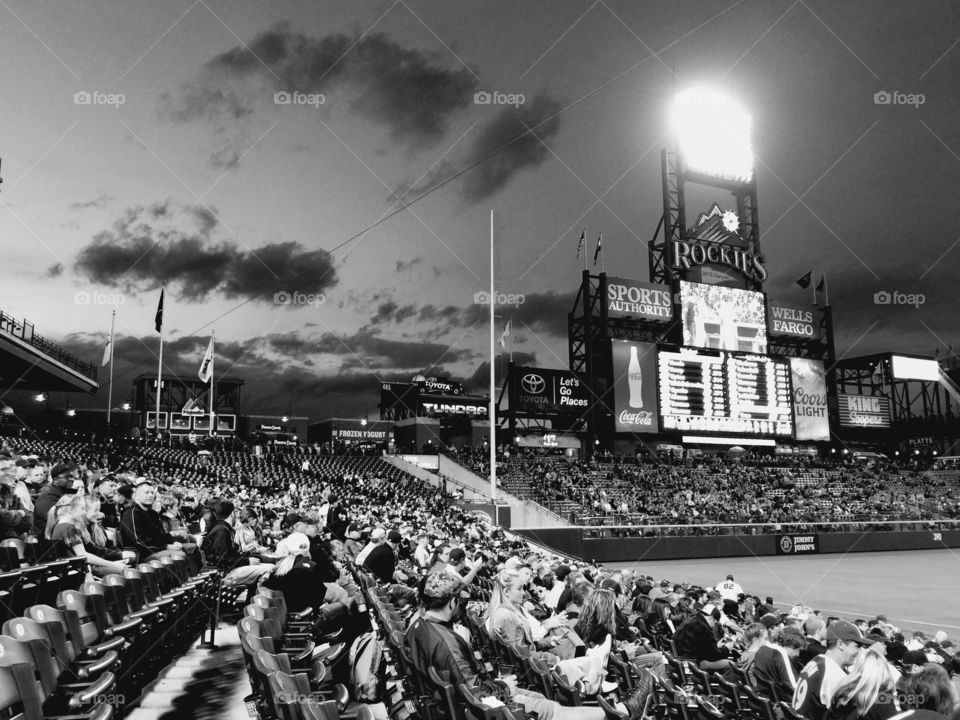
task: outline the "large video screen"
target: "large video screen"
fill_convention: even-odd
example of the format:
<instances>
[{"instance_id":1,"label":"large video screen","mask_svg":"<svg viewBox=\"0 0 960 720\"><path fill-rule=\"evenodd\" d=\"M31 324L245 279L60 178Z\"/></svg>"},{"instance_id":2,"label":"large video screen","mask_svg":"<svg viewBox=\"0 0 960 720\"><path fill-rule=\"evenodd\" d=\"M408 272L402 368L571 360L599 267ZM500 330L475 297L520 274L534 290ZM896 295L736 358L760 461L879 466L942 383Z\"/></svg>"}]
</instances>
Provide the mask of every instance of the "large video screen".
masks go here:
<instances>
[{"instance_id":1,"label":"large video screen","mask_svg":"<svg viewBox=\"0 0 960 720\"><path fill-rule=\"evenodd\" d=\"M733 354L729 352L682 348L674 351L661 350L658 355L660 406L663 428L668 430L710 432L789 437L795 432L791 399L791 374L789 361L755 354Z\"/></svg>"},{"instance_id":2,"label":"large video screen","mask_svg":"<svg viewBox=\"0 0 960 720\"><path fill-rule=\"evenodd\" d=\"M728 287L681 281L680 286L681 316L683 327L683 342L686 346L763 354L767 353L767 341L765 299L763 293Z\"/></svg>"}]
</instances>

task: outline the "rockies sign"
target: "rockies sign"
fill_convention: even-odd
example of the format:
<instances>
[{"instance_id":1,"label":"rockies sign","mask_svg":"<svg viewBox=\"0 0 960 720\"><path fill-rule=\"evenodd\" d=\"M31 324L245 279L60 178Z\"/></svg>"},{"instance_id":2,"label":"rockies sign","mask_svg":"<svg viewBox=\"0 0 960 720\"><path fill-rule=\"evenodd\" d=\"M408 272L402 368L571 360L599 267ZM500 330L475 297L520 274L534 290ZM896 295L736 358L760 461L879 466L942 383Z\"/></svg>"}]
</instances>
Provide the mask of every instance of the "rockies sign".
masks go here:
<instances>
[{"instance_id":1,"label":"rockies sign","mask_svg":"<svg viewBox=\"0 0 960 720\"><path fill-rule=\"evenodd\" d=\"M513 366L511 370L510 379L511 406L520 412L542 414L583 413L590 405L590 395L584 384L570 371Z\"/></svg>"}]
</instances>

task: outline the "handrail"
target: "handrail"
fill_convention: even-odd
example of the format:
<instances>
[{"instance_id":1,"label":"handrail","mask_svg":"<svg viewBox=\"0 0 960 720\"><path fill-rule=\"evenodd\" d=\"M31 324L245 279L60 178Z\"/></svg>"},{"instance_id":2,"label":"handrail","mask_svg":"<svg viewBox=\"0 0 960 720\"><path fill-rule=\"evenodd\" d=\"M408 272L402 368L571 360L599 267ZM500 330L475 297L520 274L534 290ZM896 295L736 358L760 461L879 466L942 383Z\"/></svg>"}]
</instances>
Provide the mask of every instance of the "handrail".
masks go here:
<instances>
[{"instance_id":1,"label":"handrail","mask_svg":"<svg viewBox=\"0 0 960 720\"><path fill-rule=\"evenodd\" d=\"M869 519L845 521L777 522L736 523L673 524L659 524L643 525L639 524L615 525L571 525L570 529L594 530L682 529L741 528L770 528L779 529L796 527L807 529L812 527L829 526L852 526L898 524L907 523L912 524L935 525L952 524L960 527L960 518L926 519L907 518L903 519L874 519Z\"/></svg>"},{"instance_id":2,"label":"handrail","mask_svg":"<svg viewBox=\"0 0 960 720\"><path fill-rule=\"evenodd\" d=\"M529 506L533 506L538 510L549 516L552 516L566 525L569 522L559 514L536 501L520 497L498 486L498 490L499 494L498 499L503 499ZM466 490L491 502L496 502L490 495L479 490L443 473L438 471L438 476L443 480Z\"/></svg>"},{"instance_id":3,"label":"handrail","mask_svg":"<svg viewBox=\"0 0 960 720\"><path fill-rule=\"evenodd\" d=\"M33 331L34 325L25 320L19 321L0 310L0 331L17 338L39 350L49 357L74 370L95 382L97 381L98 371L96 363L88 363L65 351L62 347L51 342Z\"/></svg>"}]
</instances>

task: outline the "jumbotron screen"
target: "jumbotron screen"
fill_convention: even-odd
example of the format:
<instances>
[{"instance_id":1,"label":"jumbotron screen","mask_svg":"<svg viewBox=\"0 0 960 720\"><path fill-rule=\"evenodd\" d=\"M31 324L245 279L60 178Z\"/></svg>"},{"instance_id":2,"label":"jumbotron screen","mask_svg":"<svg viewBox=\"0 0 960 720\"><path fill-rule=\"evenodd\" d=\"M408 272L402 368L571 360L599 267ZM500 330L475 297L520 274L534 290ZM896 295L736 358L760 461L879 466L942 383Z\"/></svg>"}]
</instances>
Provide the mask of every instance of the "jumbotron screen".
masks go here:
<instances>
[{"instance_id":1,"label":"jumbotron screen","mask_svg":"<svg viewBox=\"0 0 960 720\"><path fill-rule=\"evenodd\" d=\"M659 395L663 430L727 433L790 437L794 431L792 404L790 366L787 360L754 354L743 354L687 348L675 350L661 350L658 355Z\"/></svg>"},{"instance_id":2,"label":"jumbotron screen","mask_svg":"<svg viewBox=\"0 0 960 720\"><path fill-rule=\"evenodd\" d=\"M688 346L763 354L767 352L767 340L765 299L763 293L722 286L680 281L681 316L683 327L683 344Z\"/></svg>"}]
</instances>

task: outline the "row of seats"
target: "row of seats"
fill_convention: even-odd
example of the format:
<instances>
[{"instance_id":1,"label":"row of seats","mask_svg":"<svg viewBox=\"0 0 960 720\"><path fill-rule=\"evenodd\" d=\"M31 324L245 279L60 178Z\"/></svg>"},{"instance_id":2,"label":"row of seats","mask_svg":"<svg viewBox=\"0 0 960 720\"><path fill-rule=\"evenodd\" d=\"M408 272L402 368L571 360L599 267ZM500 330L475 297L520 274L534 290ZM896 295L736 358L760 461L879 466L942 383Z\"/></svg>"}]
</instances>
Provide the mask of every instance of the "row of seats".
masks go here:
<instances>
[{"instance_id":1,"label":"row of seats","mask_svg":"<svg viewBox=\"0 0 960 720\"><path fill-rule=\"evenodd\" d=\"M87 718L102 720L121 714L138 700L146 686L174 659L184 653L205 629L218 595L219 573L209 569L191 576L191 564L181 552L93 581L83 581L82 564L64 561L80 577L75 586L62 589L51 597L52 587L36 595L37 603L23 606L22 588L12 593L0 635L0 716L33 720L66 715L73 719ZM36 568L22 568L21 573Z\"/></svg>"}]
</instances>

